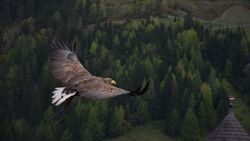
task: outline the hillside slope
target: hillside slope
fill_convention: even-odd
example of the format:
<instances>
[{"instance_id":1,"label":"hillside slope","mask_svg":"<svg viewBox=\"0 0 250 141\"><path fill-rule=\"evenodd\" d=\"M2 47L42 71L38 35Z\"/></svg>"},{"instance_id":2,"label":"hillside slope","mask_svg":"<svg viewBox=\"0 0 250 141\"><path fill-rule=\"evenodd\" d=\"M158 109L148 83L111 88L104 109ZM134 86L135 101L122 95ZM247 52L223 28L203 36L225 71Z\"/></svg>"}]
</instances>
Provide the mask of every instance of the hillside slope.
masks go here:
<instances>
[{"instance_id":1,"label":"hillside slope","mask_svg":"<svg viewBox=\"0 0 250 141\"><path fill-rule=\"evenodd\" d=\"M107 141L176 141L179 139L173 138L172 138L163 133L163 127L164 121L154 121L144 125L135 127L129 131L129 132L122 136L116 138L104 140ZM250 122L248 119L250 116L250 109L241 99L237 99L235 102L234 111L235 114L237 119L238 119L244 128L245 129L249 132L250 132ZM202 139L203 140L205 141L206 140L206 136L203 136Z\"/></svg>"},{"instance_id":2,"label":"hillside slope","mask_svg":"<svg viewBox=\"0 0 250 141\"><path fill-rule=\"evenodd\" d=\"M176 139L171 138L163 133L163 128L162 124L164 124L164 121L154 121L142 126L138 126L134 128L124 135L116 138L110 139L105 140L107 141L175 141Z\"/></svg>"},{"instance_id":3,"label":"hillside slope","mask_svg":"<svg viewBox=\"0 0 250 141\"><path fill-rule=\"evenodd\" d=\"M137 1L127 0L129 1L123 0L116 0L118 1L110 0L105 0L105 3L107 8L108 14L107 14L109 18L124 18L129 16L138 17L142 17L146 15L154 15L163 16L163 17L168 15L179 16L184 16L188 11L192 13L195 17L202 19L208 20L212 20L221 16L225 12L227 13L228 10L231 11L237 10L232 15L236 14L241 15L241 13L249 9L250 9L250 5L249 2L242 0L205 0L198 0L200 1L194 0L145 0ZM247 15L247 13L244 14Z\"/></svg>"},{"instance_id":4,"label":"hillside slope","mask_svg":"<svg viewBox=\"0 0 250 141\"><path fill-rule=\"evenodd\" d=\"M244 24L249 23L250 23L250 10L242 6L238 6L240 5L236 6L233 6L227 9L222 15L212 21L216 22L225 23Z\"/></svg>"}]
</instances>

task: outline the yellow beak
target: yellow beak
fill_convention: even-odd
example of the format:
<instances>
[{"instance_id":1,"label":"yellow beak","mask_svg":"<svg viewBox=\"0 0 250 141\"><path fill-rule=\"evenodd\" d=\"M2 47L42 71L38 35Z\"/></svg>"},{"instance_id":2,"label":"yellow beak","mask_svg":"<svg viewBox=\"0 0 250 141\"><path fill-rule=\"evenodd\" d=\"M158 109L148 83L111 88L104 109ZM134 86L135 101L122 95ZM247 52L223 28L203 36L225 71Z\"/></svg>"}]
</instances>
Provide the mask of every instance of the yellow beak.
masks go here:
<instances>
[{"instance_id":1,"label":"yellow beak","mask_svg":"<svg viewBox=\"0 0 250 141\"><path fill-rule=\"evenodd\" d=\"M111 83L112 85L116 85L116 81L112 80Z\"/></svg>"}]
</instances>

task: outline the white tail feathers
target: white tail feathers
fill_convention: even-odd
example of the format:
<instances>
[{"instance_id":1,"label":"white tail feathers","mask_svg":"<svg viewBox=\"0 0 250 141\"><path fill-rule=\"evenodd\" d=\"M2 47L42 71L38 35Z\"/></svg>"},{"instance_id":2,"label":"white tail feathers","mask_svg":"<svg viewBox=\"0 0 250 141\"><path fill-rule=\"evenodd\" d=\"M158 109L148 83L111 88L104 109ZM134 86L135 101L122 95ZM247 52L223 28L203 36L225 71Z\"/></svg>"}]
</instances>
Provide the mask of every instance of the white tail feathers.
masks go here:
<instances>
[{"instance_id":1,"label":"white tail feathers","mask_svg":"<svg viewBox=\"0 0 250 141\"><path fill-rule=\"evenodd\" d=\"M64 101L70 97L75 95L76 93L77 92L68 93L67 94L65 90L65 92L62 91L66 88L64 87L57 87L59 88L55 88L55 90L51 93L53 93L52 100L52 104L55 104L57 106L64 102Z\"/></svg>"}]
</instances>

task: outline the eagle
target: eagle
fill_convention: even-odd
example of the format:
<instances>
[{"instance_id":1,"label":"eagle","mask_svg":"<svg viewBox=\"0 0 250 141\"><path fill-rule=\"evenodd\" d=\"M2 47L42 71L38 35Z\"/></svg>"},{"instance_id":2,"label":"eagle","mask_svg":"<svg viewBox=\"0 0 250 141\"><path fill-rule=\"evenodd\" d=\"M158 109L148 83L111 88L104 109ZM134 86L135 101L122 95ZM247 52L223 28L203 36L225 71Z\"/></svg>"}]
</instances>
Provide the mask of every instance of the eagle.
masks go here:
<instances>
[{"instance_id":1,"label":"eagle","mask_svg":"<svg viewBox=\"0 0 250 141\"><path fill-rule=\"evenodd\" d=\"M57 106L65 102L65 107L70 103L73 98L78 96L81 97L97 100L101 99L105 99L121 95L126 95L139 96L144 94L147 90L149 86L150 81L148 81L144 87L141 86L134 90L130 91L117 87L116 86L116 81L111 78L107 77L99 77L91 74L80 62L76 55L75 51L71 51L65 44L57 43L51 43L49 49L48 64L48 68L52 75L63 84L63 87L58 87L53 91L52 100L52 104Z\"/></svg>"}]
</instances>

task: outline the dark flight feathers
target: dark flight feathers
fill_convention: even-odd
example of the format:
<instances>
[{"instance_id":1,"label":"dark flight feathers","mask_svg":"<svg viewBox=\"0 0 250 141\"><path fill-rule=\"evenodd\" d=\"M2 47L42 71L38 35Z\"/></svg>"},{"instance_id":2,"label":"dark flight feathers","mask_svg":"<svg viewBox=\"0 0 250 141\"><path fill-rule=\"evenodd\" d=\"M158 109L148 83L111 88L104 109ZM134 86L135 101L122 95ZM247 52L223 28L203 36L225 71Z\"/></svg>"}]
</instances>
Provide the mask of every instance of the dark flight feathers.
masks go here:
<instances>
[{"instance_id":1,"label":"dark flight feathers","mask_svg":"<svg viewBox=\"0 0 250 141\"><path fill-rule=\"evenodd\" d=\"M127 94L135 96L143 95L146 91L148 89L149 85L150 82L148 81L144 88L140 87L132 91L128 91L114 86L104 81L104 78L95 76L93 75L87 70L84 67L79 61L75 53L71 51L63 44L62 44L56 43L58 44L51 44L49 51L49 69L55 78L60 81L65 85L67 89L72 89L76 90L79 95L85 97L95 99L102 99L116 96L124 94Z\"/></svg>"}]
</instances>

